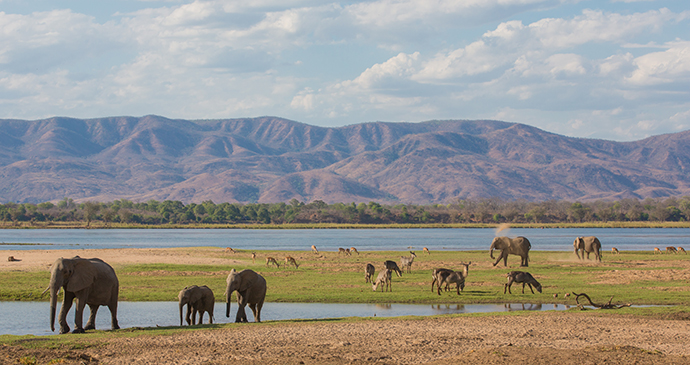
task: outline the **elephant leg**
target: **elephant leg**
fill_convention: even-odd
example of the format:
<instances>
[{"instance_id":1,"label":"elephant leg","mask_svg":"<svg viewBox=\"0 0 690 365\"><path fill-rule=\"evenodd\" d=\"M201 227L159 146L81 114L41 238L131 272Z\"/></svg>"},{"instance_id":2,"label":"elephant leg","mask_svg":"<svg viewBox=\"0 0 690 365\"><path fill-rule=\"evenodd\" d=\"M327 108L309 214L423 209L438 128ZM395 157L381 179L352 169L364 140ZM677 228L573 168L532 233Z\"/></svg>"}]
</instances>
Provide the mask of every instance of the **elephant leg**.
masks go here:
<instances>
[{"instance_id":1,"label":"elephant leg","mask_svg":"<svg viewBox=\"0 0 690 365\"><path fill-rule=\"evenodd\" d=\"M121 329L120 328L117 318L117 302L116 300L111 303L108 306L111 316L111 330Z\"/></svg>"},{"instance_id":2,"label":"elephant leg","mask_svg":"<svg viewBox=\"0 0 690 365\"><path fill-rule=\"evenodd\" d=\"M236 317L236 323L248 322L247 319L246 315L245 310L246 303L241 303L243 304L238 303L238 309Z\"/></svg>"},{"instance_id":3,"label":"elephant leg","mask_svg":"<svg viewBox=\"0 0 690 365\"><path fill-rule=\"evenodd\" d=\"M60 327L60 334L70 333L70 328L67 323L67 315L72 306L74 297L75 297L74 293L63 291L64 293L63 301L58 319Z\"/></svg>"},{"instance_id":4,"label":"elephant leg","mask_svg":"<svg viewBox=\"0 0 690 365\"><path fill-rule=\"evenodd\" d=\"M198 311L196 307L193 306L191 318L192 322L192 325L194 325L196 324L196 320Z\"/></svg>"},{"instance_id":5,"label":"elephant leg","mask_svg":"<svg viewBox=\"0 0 690 365\"><path fill-rule=\"evenodd\" d=\"M529 260L527 255L523 256L522 255L522 259L521 266L524 267L528 267L528 264Z\"/></svg>"},{"instance_id":6,"label":"elephant leg","mask_svg":"<svg viewBox=\"0 0 690 365\"><path fill-rule=\"evenodd\" d=\"M187 307L185 317L185 319L188 325L191 325L192 323L191 312L192 314L192 307L191 303L187 303Z\"/></svg>"},{"instance_id":7,"label":"elephant leg","mask_svg":"<svg viewBox=\"0 0 690 365\"><path fill-rule=\"evenodd\" d=\"M75 327L72 333L76 334L85 332L83 326L83 312L86 305L85 294L83 298L78 297L76 298L75 317Z\"/></svg>"},{"instance_id":8,"label":"elephant leg","mask_svg":"<svg viewBox=\"0 0 690 365\"><path fill-rule=\"evenodd\" d=\"M259 322L257 320L257 309L256 307L257 303L250 303L249 306L252 311L254 318L255 318L255 322Z\"/></svg>"},{"instance_id":9,"label":"elephant leg","mask_svg":"<svg viewBox=\"0 0 690 365\"><path fill-rule=\"evenodd\" d=\"M586 251L587 260L591 260L590 257L590 252L588 251Z\"/></svg>"},{"instance_id":10,"label":"elephant leg","mask_svg":"<svg viewBox=\"0 0 690 365\"><path fill-rule=\"evenodd\" d=\"M504 262L504 266L507 267L507 265L508 253L504 251L503 253L502 251L502 254Z\"/></svg>"},{"instance_id":11,"label":"elephant leg","mask_svg":"<svg viewBox=\"0 0 690 365\"><path fill-rule=\"evenodd\" d=\"M256 307L255 318L255 322L261 322L260 314L264 303L263 300L258 303L257 303Z\"/></svg>"},{"instance_id":12,"label":"elephant leg","mask_svg":"<svg viewBox=\"0 0 690 365\"><path fill-rule=\"evenodd\" d=\"M89 318L84 329L85 330L94 330L95 328L95 324L96 314L99 308L99 305L95 305L89 304L90 314Z\"/></svg>"}]
</instances>

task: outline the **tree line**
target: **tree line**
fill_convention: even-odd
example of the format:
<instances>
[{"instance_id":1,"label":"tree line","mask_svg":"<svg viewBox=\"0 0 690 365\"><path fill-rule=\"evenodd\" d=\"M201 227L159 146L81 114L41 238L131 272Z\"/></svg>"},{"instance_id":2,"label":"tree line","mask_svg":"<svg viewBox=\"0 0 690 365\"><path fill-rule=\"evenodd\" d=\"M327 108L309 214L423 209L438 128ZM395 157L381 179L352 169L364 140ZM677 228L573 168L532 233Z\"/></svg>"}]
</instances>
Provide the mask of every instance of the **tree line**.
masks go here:
<instances>
[{"instance_id":1,"label":"tree line","mask_svg":"<svg viewBox=\"0 0 690 365\"><path fill-rule=\"evenodd\" d=\"M562 223L566 222L651 221L661 222L690 220L690 196L678 197L636 199L624 199L616 201L575 202L561 200L552 200L537 202L522 200L512 201L496 198L458 200L453 203L428 205L408 204L387 205L374 202L364 203L340 203L328 204L320 200L307 203L293 199L286 203L215 203L209 200L198 204L171 200L159 201L135 202L124 199L107 202L88 201L79 203L68 197L56 203L46 202L38 204L9 202L0 206L0 219L4 224L26 222L86 222L87 226L96 221L106 224L115 223L159 225L166 224L194 224L199 223L234 224L333 223L365 224L464 223Z\"/></svg>"}]
</instances>

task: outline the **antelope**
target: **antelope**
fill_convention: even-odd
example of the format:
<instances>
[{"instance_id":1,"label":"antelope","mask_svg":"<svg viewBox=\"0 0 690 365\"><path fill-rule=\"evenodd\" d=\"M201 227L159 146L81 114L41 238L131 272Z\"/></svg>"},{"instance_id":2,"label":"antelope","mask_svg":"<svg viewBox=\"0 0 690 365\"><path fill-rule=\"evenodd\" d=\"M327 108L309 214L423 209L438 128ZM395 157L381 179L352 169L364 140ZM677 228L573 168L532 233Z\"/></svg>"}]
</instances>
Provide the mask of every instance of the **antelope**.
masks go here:
<instances>
[{"instance_id":1,"label":"antelope","mask_svg":"<svg viewBox=\"0 0 690 365\"><path fill-rule=\"evenodd\" d=\"M375 272L375 268L372 264L368 263L365 268L365 283L367 283L371 282Z\"/></svg>"},{"instance_id":2,"label":"antelope","mask_svg":"<svg viewBox=\"0 0 690 365\"><path fill-rule=\"evenodd\" d=\"M235 254L236 252L233 248L229 247L227 247L226 246L225 251L228 252Z\"/></svg>"},{"instance_id":3,"label":"antelope","mask_svg":"<svg viewBox=\"0 0 690 365\"><path fill-rule=\"evenodd\" d=\"M397 264L395 261L388 260L384 262L384 265L385 269L393 271L395 271L397 276L400 277L402 276L402 273Z\"/></svg>"},{"instance_id":4,"label":"antelope","mask_svg":"<svg viewBox=\"0 0 690 365\"><path fill-rule=\"evenodd\" d=\"M317 253L318 255L318 251L315 245L311 245L311 248L312 252Z\"/></svg>"},{"instance_id":5,"label":"antelope","mask_svg":"<svg viewBox=\"0 0 690 365\"><path fill-rule=\"evenodd\" d=\"M338 252L339 254L343 253L347 256L351 255L350 254L350 250L349 249L339 248L339 252Z\"/></svg>"},{"instance_id":6,"label":"antelope","mask_svg":"<svg viewBox=\"0 0 690 365\"><path fill-rule=\"evenodd\" d=\"M409 257L405 256L401 256L400 263L401 261L401 266L402 266L407 269L407 273L411 273L411 267L414 260L415 257L416 259L416 255L414 252L410 251L410 255Z\"/></svg>"},{"instance_id":7,"label":"antelope","mask_svg":"<svg viewBox=\"0 0 690 365\"><path fill-rule=\"evenodd\" d=\"M458 271L454 271L443 277L443 273L437 273L437 292L440 296L440 287L445 283L447 287L448 285L454 283L456 284L456 291L459 296L460 294L460 290L464 290L465 284L465 280L468 275L468 269L471 262L467 263L468 264L462 263L463 268L462 272Z\"/></svg>"},{"instance_id":8,"label":"antelope","mask_svg":"<svg viewBox=\"0 0 690 365\"><path fill-rule=\"evenodd\" d=\"M278 268L279 268L279 264L276 260L275 258L271 257L266 257L266 267L268 267L270 263L276 264L274 265Z\"/></svg>"},{"instance_id":9,"label":"antelope","mask_svg":"<svg viewBox=\"0 0 690 365\"><path fill-rule=\"evenodd\" d=\"M437 268L432 271L432 279L431 290L433 293L434 289L434 284L438 285L440 287L441 283L442 282L438 280L440 274L440 278L442 279L446 277L451 274L453 270L442 268ZM446 285L445 290L448 291L449 289L449 285L447 282Z\"/></svg>"},{"instance_id":10,"label":"antelope","mask_svg":"<svg viewBox=\"0 0 690 365\"><path fill-rule=\"evenodd\" d=\"M511 295L512 293L510 289L513 283L523 283L522 294L524 294L525 285L529 285L529 287L534 295L534 291L532 285L536 288L539 293L542 293L542 287L531 274L527 272L517 271L512 271L506 275L508 282L504 286L504 295L507 290Z\"/></svg>"},{"instance_id":11,"label":"antelope","mask_svg":"<svg viewBox=\"0 0 690 365\"><path fill-rule=\"evenodd\" d=\"M10 262L21 261L17 259L13 256L9 256L7 260L9 261L7 262Z\"/></svg>"},{"instance_id":12,"label":"antelope","mask_svg":"<svg viewBox=\"0 0 690 365\"><path fill-rule=\"evenodd\" d=\"M391 282L392 277L391 270L387 269L386 269L380 272L379 273L376 280L372 285L372 287L373 291L377 291L377 287L382 284L382 291L386 291L389 290L392 292Z\"/></svg>"},{"instance_id":13,"label":"antelope","mask_svg":"<svg viewBox=\"0 0 690 365\"><path fill-rule=\"evenodd\" d=\"M430 254L430 253L427 247L423 247L423 252L428 253L426 254Z\"/></svg>"},{"instance_id":14,"label":"antelope","mask_svg":"<svg viewBox=\"0 0 690 365\"><path fill-rule=\"evenodd\" d=\"M251 253L252 261L254 263L255 263L256 253L254 252Z\"/></svg>"},{"instance_id":15,"label":"antelope","mask_svg":"<svg viewBox=\"0 0 690 365\"><path fill-rule=\"evenodd\" d=\"M359 254L358 250L354 247L352 247L349 249L351 253L357 253L359 256Z\"/></svg>"},{"instance_id":16,"label":"antelope","mask_svg":"<svg viewBox=\"0 0 690 365\"><path fill-rule=\"evenodd\" d=\"M294 258L290 256L287 256L283 259L285 259L285 267L287 267L289 263L291 263L295 266L296 270L299 266L296 262Z\"/></svg>"},{"instance_id":17,"label":"antelope","mask_svg":"<svg viewBox=\"0 0 690 365\"><path fill-rule=\"evenodd\" d=\"M619 254L619 250L615 247L613 247L611 248L612 254Z\"/></svg>"},{"instance_id":18,"label":"antelope","mask_svg":"<svg viewBox=\"0 0 690 365\"><path fill-rule=\"evenodd\" d=\"M654 247L654 254L661 254L661 252L659 248L658 247Z\"/></svg>"},{"instance_id":19,"label":"antelope","mask_svg":"<svg viewBox=\"0 0 690 365\"><path fill-rule=\"evenodd\" d=\"M677 250L678 252L682 252L683 254L687 254L684 248L682 247L678 247Z\"/></svg>"},{"instance_id":20,"label":"antelope","mask_svg":"<svg viewBox=\"0 0 690 365\"><path fill-rule=\"evenodd\" d=\"M666 247L666 252L670 254L671 253L677 254L678 253L676 248L672 246L668 246L670 247Z\"/></svg>"}]
</instances>

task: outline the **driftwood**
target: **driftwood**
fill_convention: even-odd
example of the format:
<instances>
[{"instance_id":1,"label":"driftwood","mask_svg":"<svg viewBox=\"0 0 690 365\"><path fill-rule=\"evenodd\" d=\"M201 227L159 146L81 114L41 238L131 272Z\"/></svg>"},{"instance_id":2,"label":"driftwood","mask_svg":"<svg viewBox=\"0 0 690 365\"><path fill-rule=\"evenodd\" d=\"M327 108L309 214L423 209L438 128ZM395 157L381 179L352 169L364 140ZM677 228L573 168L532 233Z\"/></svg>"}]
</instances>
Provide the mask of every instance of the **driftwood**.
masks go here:
<instances>
[{"instance_id":1,"label":"driftwood","mask_svg":"<svg viewBox=\"0 0 690 365\"><path fill-rule=\"evenodd\" d=\"M611 304L611 302L613 298L613 295L606 304L601 304L601 305L593 303L588 295L584 293L579 294L573 292L573 295L576 295L576 303L577 303L581 310L585 310L584 305L579 303L579 298L582 296L586 298L589 301L590 305L598 309L617 309L625 307L629 307L632 305L631 303L619 305L615 305Z\"/></svg>"}]
</instances>

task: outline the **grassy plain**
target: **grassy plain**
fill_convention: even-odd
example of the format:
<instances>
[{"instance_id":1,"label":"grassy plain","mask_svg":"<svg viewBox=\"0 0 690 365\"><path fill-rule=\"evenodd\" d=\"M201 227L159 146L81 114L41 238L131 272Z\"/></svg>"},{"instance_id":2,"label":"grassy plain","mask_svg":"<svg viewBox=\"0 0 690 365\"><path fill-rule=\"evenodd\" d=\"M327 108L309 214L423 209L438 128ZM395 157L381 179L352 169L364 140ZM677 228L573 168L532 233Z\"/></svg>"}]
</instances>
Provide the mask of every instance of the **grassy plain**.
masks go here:
<instances>
[{"instance_id":1,"label":"grassy plain","mask_svg":"<svg viewBox=\"0 0 690 365\"><path fill-rule=\"evenodd\" d=\"M471 304L476 303L550 303L575 304L573 297L565 298L564 293L585 292L597 303L606 302L613 295L613 303L676 305L690 303L690 255L656 255L651 252L632 251L614 255L605 252L603 262L578 261L572 252L535 251L530 254L530 268L519 268L519 256L510 256L507 268L501 263L494 268L487 251L435 251L430 254L418 252L411 273L404 273L402 277L393 277L392 292L373 292L371 285L364 282L364 268L367 263L373 263L378 273L386 259L399 262L400 256L410 253L395 251L361 251L359 255L345 256L334 252L280 251L257 251L257 258L253 264L250 251L239 251L233 254L216 247L201 247L170 251L180 258L167 261L176 263L113 264L120 280L120 301L176 301L179 290L188 285L207 285L214 291L217 301L224 301L225 279L232 268L238 270L249 268L261 273L266 279L269 287L266 300L270 302L375 303ZM0 271L0 282L18 284L0 286L0 300L48 300L47 295L41 296L48 283L49 272L43 269L24 271ZM440 267L460 269L459 262L471 262L467 285L459 296L454 291L437 294L431 291L431 270ZM512 270L530 271L544 287L542 294L532 294L528 287L523 295L521 285L514 283L511 294L503 294L506 273ZM210 265L185 263L185 258L191 254L212 260L217 263ZM283 259L287 254L297 259L300 268L285 267ZM281 264L280 268L266 267L264 258L268 256L275 257Z\"/></svg>"}]
</instances>

